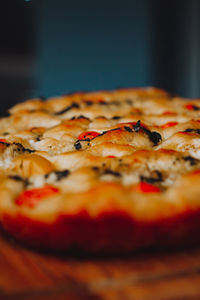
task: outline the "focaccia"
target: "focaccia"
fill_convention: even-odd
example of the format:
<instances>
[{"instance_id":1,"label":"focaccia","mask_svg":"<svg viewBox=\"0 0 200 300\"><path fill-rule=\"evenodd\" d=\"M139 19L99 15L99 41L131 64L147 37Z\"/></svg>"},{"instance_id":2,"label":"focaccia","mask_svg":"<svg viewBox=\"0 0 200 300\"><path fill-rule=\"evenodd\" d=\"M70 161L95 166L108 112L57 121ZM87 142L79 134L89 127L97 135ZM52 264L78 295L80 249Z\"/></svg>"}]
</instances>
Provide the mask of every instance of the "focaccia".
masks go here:
<instances>
[{"instance_id":1,"label":"focaccia","mask_svg":"<svg viewBox=\"0 0 200 300\"><path fill-rule=\"evenodd\" d=\"M33 99L17 104L9 110L10 115L0 119L0 222L3 228L17 239L26 245L49 250L65 250L76 249L92 253L126 253L135 249L151 246L180 246L199 243L200 215L200 100L175 97L162 90L154 88L131 88L111 91L87 92L79 92L45 100Z\"/></svg>"}]
</instances>

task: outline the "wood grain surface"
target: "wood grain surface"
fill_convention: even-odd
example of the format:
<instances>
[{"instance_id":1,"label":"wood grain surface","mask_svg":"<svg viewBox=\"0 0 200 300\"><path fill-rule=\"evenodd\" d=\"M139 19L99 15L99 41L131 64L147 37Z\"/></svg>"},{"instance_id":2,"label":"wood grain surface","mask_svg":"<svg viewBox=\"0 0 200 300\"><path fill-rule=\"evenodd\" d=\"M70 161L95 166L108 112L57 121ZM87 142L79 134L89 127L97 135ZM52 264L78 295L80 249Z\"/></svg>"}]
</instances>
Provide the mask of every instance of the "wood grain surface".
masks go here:
<instances>
[{"instance_id":1,"label":"wood grain surface","mask_svg":"<svg viewBox=\"0 0 200 300\"><path fill-rule=\"evenodd\" d=\"M23 299L34 300L94 300L144 300L193 299L200 299L200 249L196 248L185 250L163 251L145 251L124 257L95 257L75 255L72 254L66 255L47 253L43 253L24 248L0 231L0 300L14 299L25 300Z\"/></svg>"}]
</instances>

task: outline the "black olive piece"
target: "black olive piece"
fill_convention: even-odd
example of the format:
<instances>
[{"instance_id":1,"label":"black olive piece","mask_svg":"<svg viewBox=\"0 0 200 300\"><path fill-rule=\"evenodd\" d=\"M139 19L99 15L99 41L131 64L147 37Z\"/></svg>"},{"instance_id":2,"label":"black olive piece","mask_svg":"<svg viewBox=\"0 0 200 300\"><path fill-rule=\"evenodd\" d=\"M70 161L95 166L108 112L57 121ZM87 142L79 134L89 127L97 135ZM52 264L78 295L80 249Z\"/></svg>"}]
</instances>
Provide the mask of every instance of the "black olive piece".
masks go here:
<instances>
[{"instance_id":1,"label":"black olive piece","mask_svg":"<svg viewBox=\"0 0 200 300\"><path fill-rule=\"evenodd\" d=\"M184 131L185 132L193 132L195 130L193 129L189 128Z\"/></svg>"},{"instance_id":2,"label":"black olive piece","mask_svg":"<svg viewBox=\"0 0 200 300\"><path fill-rule=\"evenodd\" d=\"M23 152L34 153L35 151L36 150L32 150L28 148L26 148L20 143L18 143L14 142L13 145L15 145L19 147L18 150L20 151L21 150Z\"/></svg>"},{"instance_id":3,"label":"black olive piece","mask_svg":"<svg viewBox=\"0 0 200 300\"><path fill-rule=\"evenodd\" d=\"M193 109L193 110L197 111L200 110L200 107L196 106L197 105L192 105Z\"/></svg>"},{"instance_id":4,"label":"black olive piece","mask_svg":"<svg viewBox=\"0 0 200 300\"><path fill-rule=\"evenodd\" d=\"M111 131L120 130L120 128L113 128L115 129L111 129L106 132Z\"/></svg>"},{"instance_id":5,"label":"black olive piece","mask_svg":"<svg viewBox=\"0 0 200 300\"><path fill-rule=\"evenodd\" d=\"M99 167L95 166L91 168L93 169L91 170L98 171L99 171Z\"/></svg>"},{"instance_id":6,"label":"black olive piece","mask_svg":"<svg viewBox=\"0 0 200 300\"><path fill-rule=\"evenodd\" d=\"M76 142L75 142L74 146L76 150L80 150L82 147L80 142L78 141Z\"/></svg>"},{"instance_id":7,"label":"black olive piece","mask_svg":"<svg viewBox=\"0 0 200 300\"><path fill-rule=\"evenodd\" d=\"M94 103L92 101L88 100L84 102L86 103L85 104L88 106L92 106Z\"/></svg>"},{"instance_id":8,"label":"black olive piece","mask_svg":"<svg viewBox=\"0 0 200 300\"><path fill-rule=\"evenodd\" d=\"M160 171L156 170L155 169L156 177L152 177L140 176L140 180L148 183L153 184L157 182L162 182L163 180L162 173Z\"/></svg>"},{"instance_id":9,"label":"black olive piece","mask_svg":"<svg viewBox=\"0 0 200 300\"><path fill-rule=\"evenodd\" d=\"M113 171L109 169L105 169L107 170L104 170L103 174L106 175L108 174L111 175L118 177L122 176L121 175L119 172Z\"/></svg>"},{"instance_id":10,"label":"black olive piece","mask_svg":"<svg viewBox=\"0 0 200 300\"><path fill-rule=\"evenodd\" d=\"M8 176L8 178L18 181L23 181L24 180L21 176L17 175L12 175Z\"/></svg>"},{"instance_id":11,"label":"black olive piece","mask_svg":"<svg viewBox=\"0 0 200 300\"><path fill-rule=\"evenodd\" d=\"M130 127L126 126L124 126L124 129L129 132L132 132L132 129Z\"/></svg>"},{"instance_id":12,"label":"black olive piece","mask_svg":"<svg viewBox=\"0 0 200 300\"><path fill-rule=\"evenodd\" d=\"M64 113L69 111L70 110L74 108L79 108L80 107L78 103L74 102L71 104L71 105L60 111L54 113L54 115L60 115L64 114Z\"/></svg>"},{"instance_id":13,"label":"black olive piece","mask_svg":"<svg viewBox=\"0 0 200 300\"><path fill-rule=\"evenodd\" d=\"M184 131L185 132L192 133L193 132L199 134L200 134L200 129L193 129L189 128Z\"/></svg>"},{"instance_id":14,"label":"black olive piece","mask_svg":"<svg viewBox=\"0 0 200 300\"><path fill-rule=\"evenodd\" d=\"M55 175L56 173L57 181L59 181L64 178L68 176L70 172L69 170L63 170L61 171L54 171Z\"/></svg>"},{"instance_id":15,"label":"black olive piece","mask_svg":"<svg viewBox=\"0 0 200 300\"><path fill-rule=\"evenodd\" d=\"M113 116L112 118L113 120L117 120L121 118L120 116Z\"/></svg>"},{"instance_id":16,"label":"black olive piece","mask_svg":"<svg viewBox=\"0 0 200 300\"><path fill-rule=\"evenodd\" d=\"M25 179L18 175L11 175L7 177L9 178L19 182L23 182L25 186L29 184L29 183L28 179Z\"/></svg>"},{"instance_id":17,"label":"black olive piece","mask_svg":"<svg viewBox=\"0 0 200 300\"><path fill-rule=\"evenodd\" d=\"M76 118L78 119L84 119L91 120L89 118L83 115L81 115Z\"/></svg>"},{"instance_id":18,"label":"black olive piece","mask_svg":"<svg viewBox=\"0 0 200 300\"><path fill-rule=\"evenodd\" d=\"M136 124L135 124L133 128L135 132L139 132L141 126L141 122L139 119Z\"/></svg>"},{"instance_id":19,"label":"black olive piece","mask_svg":"<svg viewBox=\"0 0 200 300\"><path fill-rule=\"evenodd\" d=\"M6 146L7 147L8 147L12 144L10 144L6 142L0 141L0 144L2 144Z\"/></svg>"},{"instance_id":20,"label":"black olive piece","mask_svg":"<svg viewBox=\"0 0 200 300\"><path fill-rule=\"evenodd\" d=\"M185 156L187 157L183 157L183 158L184 161L188 161L189 162L191 166L193 166L197 164L197 160L194 158L190 156Z\"/></svg>"},{"instance_id":21,"label":"black olive piece","mask_svg":"<svg viewBox=\"0 0 200 300\"><path fill-rule=\"evenodd\" d=\"M155 131L153 131L148 134L149 138L154 144L154 146L158 145L158 144L162 139L161 135L157 132Z\"/></svg>"},{"instance_id":22,"label":"black olive piece","mask_svg":"<svg viewBox=\"0 0 200 300\"><path fill-rule=\"evenodd\" d=\"M108 105L111 104L105 101L101 101L97 103L100 105Z\"/></svg>"}]
</instances>

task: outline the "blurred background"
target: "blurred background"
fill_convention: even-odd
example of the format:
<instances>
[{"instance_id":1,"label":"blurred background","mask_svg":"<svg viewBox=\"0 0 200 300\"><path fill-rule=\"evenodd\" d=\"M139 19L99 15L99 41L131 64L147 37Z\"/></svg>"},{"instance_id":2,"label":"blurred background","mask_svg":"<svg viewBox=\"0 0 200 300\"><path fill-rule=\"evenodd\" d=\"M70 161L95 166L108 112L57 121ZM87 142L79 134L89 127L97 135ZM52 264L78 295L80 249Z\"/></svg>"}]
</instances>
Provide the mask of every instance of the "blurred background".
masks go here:
<instances>
[{"instance_id":1,"label":"blurred background","mask_svg":"<svg viewBox=\"0 0 200 300\"><path fill-rule=\"evenodd\" d=\"M0 6L0 84L1 112L15 103L30 97L58 95L76 90L114 89L119 87L142 86L157 86L168 90L173 93L186 97L200 97L200 0L170 0L166 1L158 0L103 0L99 1L81 0L34 0L30 1L20 0L2 0Z\"/></svg>"}]
</instances>

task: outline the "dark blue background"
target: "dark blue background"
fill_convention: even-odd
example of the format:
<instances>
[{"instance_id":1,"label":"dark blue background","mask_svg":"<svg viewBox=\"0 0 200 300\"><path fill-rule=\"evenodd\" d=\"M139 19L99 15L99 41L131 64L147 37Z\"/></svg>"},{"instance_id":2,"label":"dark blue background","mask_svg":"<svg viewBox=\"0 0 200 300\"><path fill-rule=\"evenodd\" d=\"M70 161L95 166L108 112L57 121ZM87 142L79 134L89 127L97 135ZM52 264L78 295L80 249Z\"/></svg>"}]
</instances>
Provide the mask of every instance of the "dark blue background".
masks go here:
<instances>
[{"instance_id":1,"label":"dark blue background","mask_svg":"<svg viewBox=\"0 0 200 300\"><path fill-rule=\"evenodd\" d=\"M5 109L16 102L21 101L28 97L40 96L51 96L78 90L112 89L117 87L142 86L155 86L167 89L171 92L187 97L200 97L200 1L196 0L126 0L122 1L104 0L99 1L83 0L35 0L29 1L19 0L1 1L0 12L0 76L1 110Z\"/></svg>"}]
</instances>

